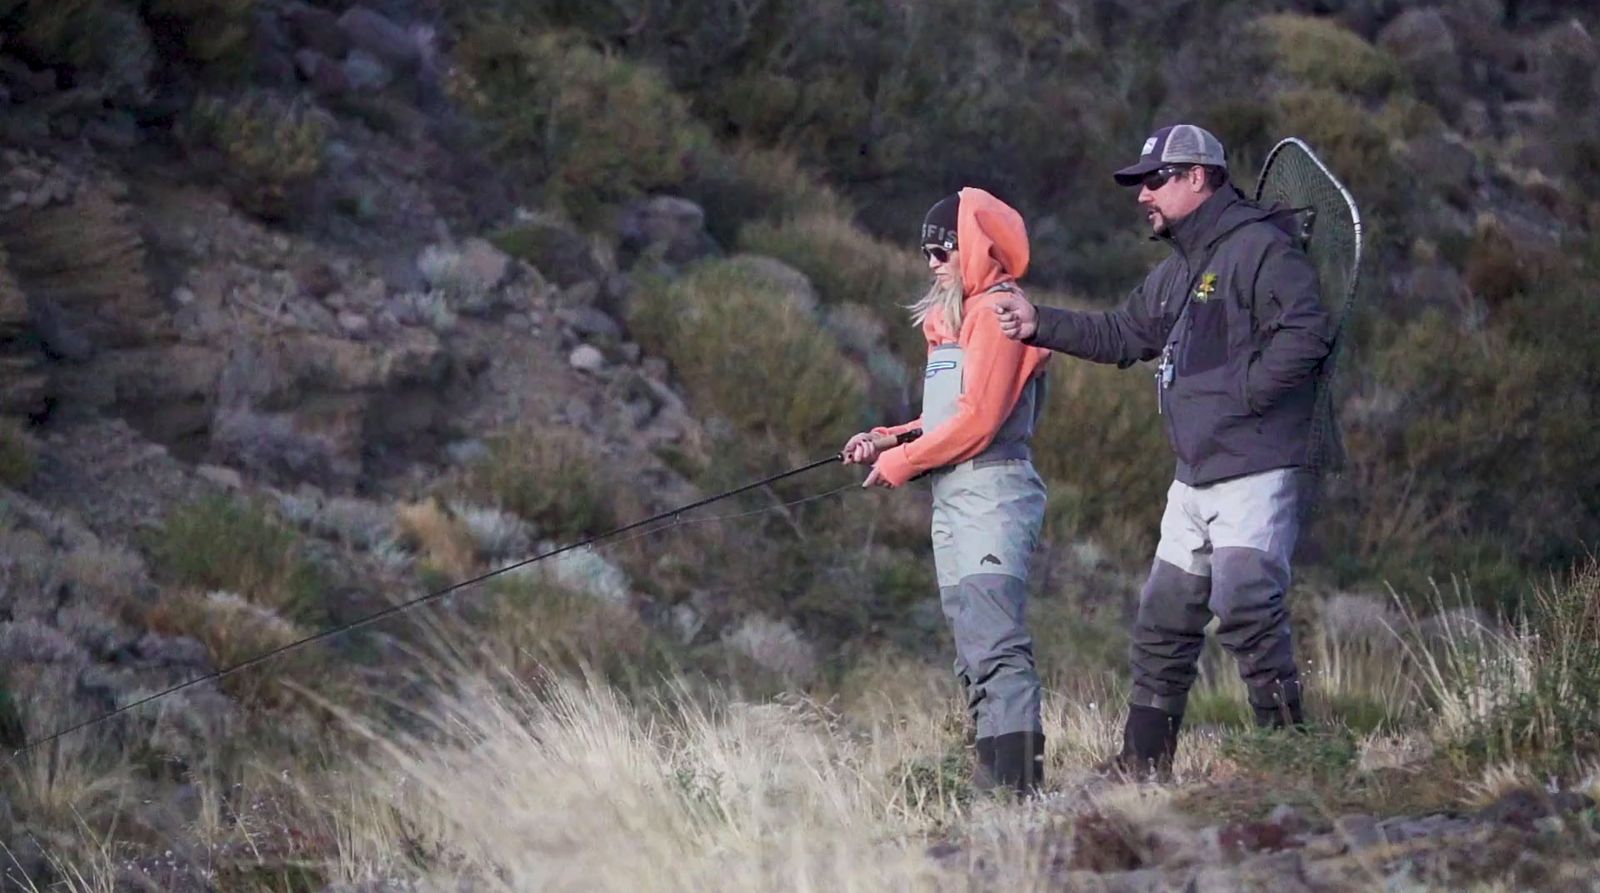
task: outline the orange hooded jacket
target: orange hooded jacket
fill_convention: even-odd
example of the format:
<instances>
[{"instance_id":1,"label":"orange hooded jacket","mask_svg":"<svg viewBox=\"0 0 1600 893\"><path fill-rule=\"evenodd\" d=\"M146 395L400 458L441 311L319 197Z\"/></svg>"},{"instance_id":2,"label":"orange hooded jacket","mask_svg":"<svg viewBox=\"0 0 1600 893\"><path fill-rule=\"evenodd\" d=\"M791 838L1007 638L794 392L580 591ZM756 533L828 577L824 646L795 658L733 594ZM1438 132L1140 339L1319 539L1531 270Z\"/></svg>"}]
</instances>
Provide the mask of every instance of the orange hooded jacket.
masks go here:
<instances>
[{"instance_id":1,"label":"orange hooded jacket","mask_svg":"<svg viewBox=\"0 0 1600 893\"><path fill-rule=\"evenodd\" d=\"M1045 364L1050 352L1004 337L991 306L999 293L987 291L994 286L1019 279L1027 270L1030 254L1025 223L1018 212L985 190L969 187L961 190L957 219L957 235L964 297L960 333L951 333L942 313L930 313L922 326L929 349L955 341L965 350L963 386L955 415L914 442L884 451L875 462L876 471L892 486L900 486L922 472L965 461L987 448L1019 399L1024 386ZM896 435L921 426L920 418L902 425L874 429L874 433Z\"/></svg>"}]
</instances>

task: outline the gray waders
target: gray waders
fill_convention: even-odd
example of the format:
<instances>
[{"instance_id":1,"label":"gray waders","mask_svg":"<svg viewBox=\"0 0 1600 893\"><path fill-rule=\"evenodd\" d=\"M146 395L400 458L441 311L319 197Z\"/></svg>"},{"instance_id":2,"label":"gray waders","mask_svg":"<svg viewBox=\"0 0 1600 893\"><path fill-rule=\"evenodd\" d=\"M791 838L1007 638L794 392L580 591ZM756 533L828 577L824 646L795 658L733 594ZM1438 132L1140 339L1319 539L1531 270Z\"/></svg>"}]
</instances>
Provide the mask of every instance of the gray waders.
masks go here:
<instances>
[{"instance_id":1,"label":"gray waders","mask_svg":"<svg viewBox=\"0 0 1600 893\"><path fill-rule=\"evenodd\" d=\"M1290 582L1290 563L1299 530L1298 505L1304 480L1302 471L1287 467L1195 487L1176 481L1170 486L1154 565L1141 593L1130 654L1133 686L1120 766L1143 775L1170 768L1189 691L1194 683L1206 625L1216 616L1218 641L1235 657L1259 726L1300 725L1303 721L1299 675L1292 648L1286 595Z\"/></svg>"},{"instance_id":2,"label":"gray waders","mask_svg":"<svg viewBox=\"0 0 1600 893\"><path fill-rule=\"evenodd\" d=\"M1032 464L1028 444L1042 398L1042 378L1036 377L1025 385L1021 398L989 447L978 457L931 472L933 498L932 543L943 611L952 629L956 648L955 673L962 684L976 733L975 786L981 789L1005 788L1027 795L1043 782L1044 744L1040 714L1040 683L1035 668L1032 641L1025 624L1026 584L1032 553L1037 546L1046 503L1044 486ZM923 429L931 430L954 414L961 387L963 359L959 345L944 345L930 352L924 392Z\"/></svg>"}]
</instances>

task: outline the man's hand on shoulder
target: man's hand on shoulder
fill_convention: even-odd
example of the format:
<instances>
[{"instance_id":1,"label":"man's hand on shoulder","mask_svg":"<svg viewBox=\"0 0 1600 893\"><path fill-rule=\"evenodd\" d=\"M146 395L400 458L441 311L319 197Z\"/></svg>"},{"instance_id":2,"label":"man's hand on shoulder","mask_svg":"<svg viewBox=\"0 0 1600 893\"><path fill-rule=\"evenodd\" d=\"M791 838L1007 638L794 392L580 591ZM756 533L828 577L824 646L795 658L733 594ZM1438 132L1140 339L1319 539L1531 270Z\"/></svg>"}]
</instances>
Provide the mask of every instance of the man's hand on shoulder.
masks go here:
<instances>
[{"instance_id":1,"label":"man's hand on shoulder","mask_svg":"<svg viewBox=\"0 0 1600 893\"><path fill-rule=\"evenodd\" d=\"M1037 331L1037 311L1033 304L1024 297L1016 294L1004 294L997 297L991 306L996 315L1001 332L1008 338L1014 340L1025 340L1032 337Z\"/></svg>"}]
</instances>

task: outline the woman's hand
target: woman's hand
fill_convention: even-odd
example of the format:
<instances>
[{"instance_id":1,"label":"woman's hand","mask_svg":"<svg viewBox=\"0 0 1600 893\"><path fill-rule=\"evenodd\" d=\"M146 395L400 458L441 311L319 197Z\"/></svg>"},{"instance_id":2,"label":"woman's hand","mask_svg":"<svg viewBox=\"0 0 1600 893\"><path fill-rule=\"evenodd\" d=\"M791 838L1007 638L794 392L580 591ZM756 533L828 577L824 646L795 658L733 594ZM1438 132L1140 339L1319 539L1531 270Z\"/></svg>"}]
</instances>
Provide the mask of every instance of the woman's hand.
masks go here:
<instances>
[{"instance_id":1,"label":"woman's hand","mask_svg":"<svg viewBox=\"0 0 1600 893\"><path fill-rule=\"evenodd\" d=\"M843 462L847 464L870 464L876 461L881 452L895 445L897 441L893 436L862 432L851 437L842 450Z\"/></svg>"}]
</instances>

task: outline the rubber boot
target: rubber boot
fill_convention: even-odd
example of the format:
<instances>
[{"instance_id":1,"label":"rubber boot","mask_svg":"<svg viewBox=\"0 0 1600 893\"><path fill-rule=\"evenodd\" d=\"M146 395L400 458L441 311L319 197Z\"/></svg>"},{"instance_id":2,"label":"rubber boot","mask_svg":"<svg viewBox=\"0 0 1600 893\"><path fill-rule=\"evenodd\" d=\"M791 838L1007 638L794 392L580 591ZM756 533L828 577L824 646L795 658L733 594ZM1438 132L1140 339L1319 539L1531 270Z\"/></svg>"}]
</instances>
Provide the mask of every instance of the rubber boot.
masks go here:
<instances>
[{"instance_id":1,"label":"rubber boot","mask_svg":"<svg viewBox=\"0 0 1600 893\"><path fill-rule=\"evenodd\" d=\"M1299 682L1293 680L1250 689L1249 698L1254 716L1255 724L1258 728L1279 729L1290 727L1300 731L1305 729Z\"/></svg>"},{"instance_id":2,"label":"rubber boot","mask_svg":"<svg viewBox=\"0 0 1600 893\"><path fill-rule=\"evenodd\" d=\"M994 775L998 788L1011 790L1019 797L1026 797L1037 794L1041 790L1044 780L1045 736L1040 732L1017 732L997 736L994 740Z\"/></svg>"},{"instance_id":3,"label":"rubber boot","mask_svg":"<svg viewBox=\"0 0 1600 893\"><path fill-rule=\"evenodd\" d=\"M981 737L974 742L976 751L972 777L972 786L975 792L986 792L995 788L997 784L995 773L995 737Z\"/></svg>"},{"instance_id":4,"label":"rubber boot","mask_svg":"<svg viewBox=\"0 0 1600 893\"><path fill-rule=\"evenodd\" d=\"M1121 775L1131 780L1140 781L1170 778L1182 718L1182 714L1171 714L1153 707L1142 705L1131 705L1124 730L1122 752L1101 766L1102 770Z\"/></svg>"}]
</instances>

